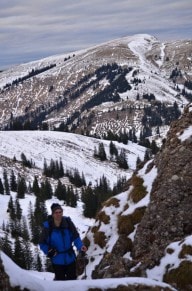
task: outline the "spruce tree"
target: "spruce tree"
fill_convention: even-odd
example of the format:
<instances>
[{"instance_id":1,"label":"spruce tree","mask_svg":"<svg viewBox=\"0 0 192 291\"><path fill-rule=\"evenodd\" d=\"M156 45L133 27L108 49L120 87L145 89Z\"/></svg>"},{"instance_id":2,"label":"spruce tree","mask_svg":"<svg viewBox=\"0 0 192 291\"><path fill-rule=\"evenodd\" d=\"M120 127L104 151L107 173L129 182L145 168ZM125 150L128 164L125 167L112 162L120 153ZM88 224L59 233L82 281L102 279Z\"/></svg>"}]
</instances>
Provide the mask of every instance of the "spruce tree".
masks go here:
<instances>
[{"instance_id":1,"label":"spruce tree","mask_svg":"<svg viewBox=\"0 0 192 291\"><path fill-rule=\"evenodd\" d=\"M7 172L4 168L3 173L4 183L5 193L6 195L10 195L10 191L8 179L7 174Z\"/></svg>"},{"instance_id":2,"label":"spruce tree","mask_svg":"<svg viewBox=\"0 0 192 291\"><path fill-rule=\"evenodd\" d=\"M118 151L115 145L111 140L109 146L109 151L111 156L117 156L118 155Z\"/></svg>"},{"instance_id":3,"label":"spruce tree","mask_svg":"<svg viewBox=\"0 0 192 291\"><path fill-rule=\"evenodd\" d=\"M44 201L52 198L53 192L52 187L48 179L46 177L45 182L41 182L41 185L39 197L42 201Z\"/></svg>"},{"instance_id":4,"label":"spruce tree","mask_svg":"<svg viewBox=\"0 0 192 291\"><path fill-rule=\"evenodd\" d=\"M35 220L33 208L32 202L30 200L28 210L28 219L30 228L30 232L33 233L35 229L35 224L36 226Z\"/></svg>"},{"instance_id":5,"label":"spruce tree","mask_svg":"<svg viewBox=\"0 0 192 291\"><path fill-rule=\"evenodd\" d=\"M14 260L18 266L19 265L22 268L26 268L25 261L24 252L24 248L22 246L21 239L18 237L15 238L14 248L13 257L14 255Z\"/></svg>"},{"instance_id":6,"label":"spruce tree","mask_svg":"<svg viewBox=\"0 0 192 291\"><path fill-rule=\"evenodd\" d=\"M16 198L15 205L16 214L16 218L19 220L21 220L22 215L22 211L18 198Z\"/></svg>"},{"instance_id":7,"label":"spruce tree","mask_svg":"<svg viewBox=\"0 0 192 291\"><path fill-rule=\"evenodd\" d=\"M104 145L101 141L101 143L99 143L99 147L98 154L100 160L103 161L107 159L106 153L105 150Z\"/></svg>"},{"instance_id":8,"label":"spruce tree","mask_svg":"<svg viewBox=\"0 0 192 291\"><path fill-rule=\"evenodd\" d=\"M82 193L81 197L82 201L84 204L84 208L83 213L85 217L91 218L95 218L98 206L97 199L96 195L94 193L92 188L88 186L88 187L82 189Z\"/></svg>"},{"instance_id":9,"label":"spruce tree","mask_svg":"<svg viewBox=\"0 0 192 291\"><path fill-rule=\"evenodd\" d=\"M47 163L45 158L44 161L43 173L46 177L48 173L48 168Z\"/></svg>"},{"instance_id":10,"label":"spruce tree","mask_svg":"<svg viewBox=\"0 0 192 291\"><path fill-rule=\"evenodd\" d=\"M32 187L32 190L37 197L40 192L40 187L39 186L37 177L35 175Z\"/></svg>"},{"instance_id":11,"label":"spruce tree","mask_svg":"<svg viewBox=\"0 0 192 291\"><path fill-rule=\"evenodd\" d=\"M129 168L128 165L126 157L125 149L121 149L120 153L117 158L117 164L118 164L120 168L127 169Z\"/></svg>"},{"instance_id":12,"label":"spruce tree","mask_svg":"<svg viewBox=\"0 0 192 291\"><path fill-rule=\"evenodd\" d=\"M25 193L27 189L26 182L25 183L25 178L20 176L18 176L18 180L17 193L17 198L24 199L25 197Z\"/></svg>"},{"instance_id":13,"label":"spruce tree","mask_svg":"<svg viewBox=\"0 0 192 291\"><path fill-rule=\"evenodd\" d=\"M2 238L0 238L0 248L9 258L13 259L12 243L11 242L9 239L9 235L8 232L5 232L5 236Z\"/></svg>"},{"instance_id":14,"label":"spruce tree","mask_svg":"<svg viewBox=\"0 0 192 291\"><path fill-rule=\"evenodd\" d=\"M40 237L41 228L43 223L47 218L47 211L45 206L45 202L40 200L41 199L37 198L35 203L34 218L33 222L34 222L32 237L32 241L34 244L38 244Z\"/></svg>"},{"instance_id":15,"label":"spruce tree","mask_svg":"<svg viewBox=\"0 0 192 291\"><path fill-rule=\"evenodd\" d=\"M62 161L60 158L59 169L59 176L60 178L64 176L64 170Z\"/></svg>"},{"instance_id":16,"label":"spruce tree","mask_svg":"<svg viewBox=\"0 0 192 291\"><path fill-rule=\"evenodd\" d=\"M32 269L33 265L33 259L34 255L32 253L30 243L28 240L22 240L23 255L24 259L24 263L25 269L29 270Z\"/></svg>"},{"instance_id":17,"label":"spruce tree","mask_svg":"<svg viewBox=\"0 0 192 291\"><path fill-rule=\"evenodd\" d=\"M11 191L16 192L17 190L17 184L15 175L13 169L11 172L10 183L10 187Z\"/></svg>"},{"instance_id":18,"label":"spruce tree","mask_svg":"<svg viewBox=\"0 0 192 291\"><path fill-rule=\"evenodd\" d=\"M12 196L11 195L8 203L8 211L10 215L10 218L14 221L16 218L16 213L15 204L14 204Z\"/></svg>"},{"instance_id":19,"label":"spruce tree","mask_svg":"<svg viewBox=\"0 0 192 291\"><path fill-rule=\"evenodd\" d=\"M23 216L22 218L21 225L21 234L24 241L28 241L30 238L29 231L28 229L26 217Z\"/></svg>"},{"instance_id":20,"label":"spruce tree","mask_svg":"<svg viewBox=\"0 0 192 291\"><path fill-rule=\"evenodd\" d=\"M43 271L43 267L41 259L39 252L39 250L40 249L36 248L35 253L36 253L35 258L33 261L33 269L38 271L39 272Z\"/></svg>"},{"instance_id":21,"label":"spruce tree","mask_svg":"<svg viewBox=\"0 0 192 291\"><path fill-rule=\"evenodd\" d=\"M58 183L56 187L54 195L60 200L62 200L66 201L66 188L64 184L63 185L59 179L58 182Z\"/></svg>"},{"instance_id":22,"label":"spruce tree","mask_svg":"<svg viewBox=\"0 0 192 291\"><path fill-rule=\"evenodd\" d=\"M4 195L4 188L1 178L0 179L0 194Z\"/></svg>"}]
</instances>

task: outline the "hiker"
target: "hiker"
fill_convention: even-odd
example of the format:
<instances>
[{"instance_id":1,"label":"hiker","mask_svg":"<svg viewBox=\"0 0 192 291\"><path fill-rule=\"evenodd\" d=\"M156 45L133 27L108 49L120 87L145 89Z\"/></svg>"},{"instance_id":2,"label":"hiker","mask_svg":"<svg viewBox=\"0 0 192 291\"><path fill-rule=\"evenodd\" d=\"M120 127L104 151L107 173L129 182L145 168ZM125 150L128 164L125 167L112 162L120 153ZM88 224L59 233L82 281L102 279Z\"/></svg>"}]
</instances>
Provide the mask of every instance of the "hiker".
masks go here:
<instances>
[{"instance_id":1,"label":"hiker","mask_svg":"<svg viewBox=\"0 0 192 291\"><path fill-rule=\"evenodd\" d=\"M84 254L87 250L86 246L83 243L75 226L70 217L63 216L63 210L60 204L54 202L51 206L52 215L48 215L48 220L43 223L42 233L41 234L39 244L40 248L51 260L55 276L54 280L74 280L77 278L76 271L76 255L73 249L73 243L78 250Z\"/></svg>"}]
</instances>

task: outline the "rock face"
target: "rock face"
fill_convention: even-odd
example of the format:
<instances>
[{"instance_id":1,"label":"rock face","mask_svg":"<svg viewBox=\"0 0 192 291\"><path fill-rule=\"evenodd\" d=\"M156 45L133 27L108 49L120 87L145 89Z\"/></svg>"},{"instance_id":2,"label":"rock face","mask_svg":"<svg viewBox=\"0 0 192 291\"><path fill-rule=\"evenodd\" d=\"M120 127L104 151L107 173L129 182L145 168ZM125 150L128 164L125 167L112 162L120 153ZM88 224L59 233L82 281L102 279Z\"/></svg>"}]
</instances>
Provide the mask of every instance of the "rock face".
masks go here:
<instances>
[{"instance_id":1,"label":"rock face","mask_svg":"<svg viewBox=\"0 0 192 291\"><path fill-rule=\"evenodd\" d=\"M124 217L123 221L124 225L123 233L119 230L119 236L111 252L104 256L92 274L94 278L104 278L130 276L143 277L147 277L147 270L159 265L161 258L164 258L166 247L173 242L183 242L188 236L192 234L192 213L191 209L192 201L192 136L190 135L192 124L192 106L189 105L185 110L181 118L172 124L168 134L167 139L160 152L156 155L154 159L146 168L147 174L155 166L157 170L157 175L153 183L150 195L150 201L147 207L136 211L130 216ZM161 274L164 281L172 285L180 290L192 290L192 282L190 273L192 269L192 264L187 257L192 256L192 247L191 244L184 247L179 255L182 262L177 269L171 270L168 266L165 274ZM134 187L133 179L130 179L128 188ZM128 235L136 229L136 233L132 235L133 239L128 239ZM131 254L129 258L124 255L128 253ZM137 229L133 226L137 224ZM185 131L190 128L190 131ZM129 222L132 221L132 226Z\"/></svg>"},{"instance_id":2,"label":"rock face","mask_svg":"<svg viewBox=\"0 0 192 291\"><path fill-rule=\"evenodd\" d=\"M162 150L157 155L154 162L158 170L158 174L152 189L150 203L145 213L139 226L138 226L133 245L133 257L141 261L143 265L143 269L152 267L158 264L163 254L166 247L169 243L183 239L187 235L192 234L192 213L191 209L192 201L192 136L188 136L188 138L183 138L182 133L192 125L192 107L188 106L185 110L183 116L178 120L173 122L168 134L167 139Z\"/></svg>"}]
</instances>

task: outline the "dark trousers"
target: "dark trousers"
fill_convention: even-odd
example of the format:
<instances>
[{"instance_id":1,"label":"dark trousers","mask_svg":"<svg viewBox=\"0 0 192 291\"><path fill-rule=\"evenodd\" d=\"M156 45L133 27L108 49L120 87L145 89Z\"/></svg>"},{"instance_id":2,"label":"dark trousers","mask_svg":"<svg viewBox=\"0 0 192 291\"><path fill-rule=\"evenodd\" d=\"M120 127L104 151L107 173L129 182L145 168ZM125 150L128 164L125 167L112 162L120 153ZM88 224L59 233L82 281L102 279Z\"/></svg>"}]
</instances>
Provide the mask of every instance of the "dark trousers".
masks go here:
<instances>
[{"instance_id":1,"label":"dark trousers","mask_svg":"<svg viewBox=\"0 0 192 291\"><path fill-rule=\"evenodd\" d=\"M65 265L57 265L53 264L53 268L55 275L54 281L55 280L59 281L62 280L75 280L77 279L76 270L76 262L71 263L73 264Z\"/></svg>"}]
</instances>

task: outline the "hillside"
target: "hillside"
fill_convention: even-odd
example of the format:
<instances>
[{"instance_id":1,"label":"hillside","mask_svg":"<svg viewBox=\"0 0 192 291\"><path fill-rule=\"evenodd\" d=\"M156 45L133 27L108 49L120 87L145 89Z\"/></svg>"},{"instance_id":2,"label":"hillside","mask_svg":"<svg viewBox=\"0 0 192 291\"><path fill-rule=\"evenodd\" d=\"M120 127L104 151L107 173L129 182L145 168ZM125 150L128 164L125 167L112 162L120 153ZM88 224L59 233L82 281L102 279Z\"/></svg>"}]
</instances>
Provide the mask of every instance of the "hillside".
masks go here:
<instances>
[{"instance_id":1,"label":"hillside","mask_svg":"<svg viewBox=\"0 0 192 291\"><path fill-rule=\"evenodd\" d=\"M30 234L28 240L34 261L28 269L33 273L38 267L41 272L37 272L35 276L46 281L44 286L37 279L35 284L45 290L48 281L52 280L51 274L46 272L46 258L41 254L36 246L41 223L44 218L44 207L49 213L52 202L60 202L64 208L65 214L71 216L88 248L86 272L80 272L78 279L101 279L100 288L107 278L122 278L125 285L132 283L133 291L138 277L142 278L137 290L144 290L150 286L152 290L172 290L176 289L182 291L191 290L191 263L192 233L190 208L191 204L191 161L192 109L191 111L192 77L191 40L166 42L162 43L151 35L134 35L111 41L89 49L68 54L54 56L30 63L18 65L0 73L0 204L2 208L0 218L0 238L1 248L10 252L10 257L13 258L11 251L22 236L23 227L26 223ZM10 272L16 268L1 251L0 272L9 286L10 281L4 271L4 267L17 285L27 287L27 283L16 279ZM98 205L87 204L84 193L97 195ZM120 286L118 281L105 281L107 288ZM31 255L27 247L21 251L23 259ZM18 185L25 184L23 196L19 197ZM35 217L36 225L35 232L31 225L29 215ZM158 154L151 146L154 139L160 148ZM65 186L57 197L59 181ZM54 173L63 166L63 173L59 176ZM47 164L54 172L47 176ZM88 217L84 216L86 207L90 210ZM42 267L37 266L38 257L43 263ZM76 176L81 179L80 185L75 183ZM18 213L20 218L15 218L14 206ZM16 188L12 186L14 178L18 184ZM132 281L127 282L126 277L134 277ZM91 288L84 284L82 290ZM36 181L40 188L36 191ZM77 204L72 204L72 196ZM97 287L93 281L90 286ZM19 209L20 205L22 210L20 216ZM171 285L163 285L163 281ZM2 258L5 265L1 266Z\"/></svg>"},{"instance_id":2,"label":"hillside","mask_svg":"<svg viewBox=\"0 0 192 291\"><path fill-rule=\"evenodd\" d=\"M16 66L5 71L0 74L0 85L1 89L0 96L0 122L1 128L18 129L24 129L55 128L66 131L103 137L111 131L114 135L126 132L132 141L134 133L139 140L143 136L156 136L160 133L162 138L165 136L171 121L178 118L179 111L183 111L183 106L191 100L191 40L162 43L152 36L148 35L134 35L111 41L86 50L75 52L71 54L59 55L33 62ZM173 106L176 101L177 107Z\"/></svg>"},{"instance_id":3,"label":"hillside","mask_svg":"<svg viewBox=\"0 0 192 291\"><path fill-rule=\"evenodd\" d=\"M166 282L182 291L191 290L192 283L190 274L192 266L192 258L191 254L192 242L191 207L192 147L192 111L190 105L185 111L180 119L172 124L162 151L158 153L154 159L146 163L144 167L137 171L130 180L130 186L126 191L107 201L97 217L96 222L87 235L88 245L91 244L88 252L91 258L89 263L92 267L90 275L94 278L123 277L132 277L139 276ZM96 257L99 252L100 256Z\"/></svg>"}]
</instances>

